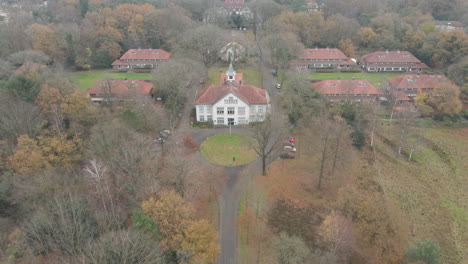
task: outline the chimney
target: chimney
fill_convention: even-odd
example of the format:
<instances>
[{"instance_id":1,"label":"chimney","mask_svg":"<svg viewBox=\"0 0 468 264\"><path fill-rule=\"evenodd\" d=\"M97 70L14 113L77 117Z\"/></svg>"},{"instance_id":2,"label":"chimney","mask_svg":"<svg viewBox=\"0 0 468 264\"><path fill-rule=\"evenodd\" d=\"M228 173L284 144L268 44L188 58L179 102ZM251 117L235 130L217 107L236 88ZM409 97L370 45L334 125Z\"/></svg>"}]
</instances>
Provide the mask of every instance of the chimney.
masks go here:
<instances>
[{"instance_id":1,"label":"chimney","mask_svg":"<svg viewBox=\"0 0 468 264\"><path fill-rule=\"evenodd\" d=\"M387 55L389 52L387 49L386 51Z\"/></svg>"},{"instance_id":2,"label":"chimney","mask_svg":"<svg viewBox=\"0 0 468 264\"><path fill-rule=\"evenodd\" d=\"M398 55L400 52L400 50L397 50Z\"/></svg>"}]
</instances>

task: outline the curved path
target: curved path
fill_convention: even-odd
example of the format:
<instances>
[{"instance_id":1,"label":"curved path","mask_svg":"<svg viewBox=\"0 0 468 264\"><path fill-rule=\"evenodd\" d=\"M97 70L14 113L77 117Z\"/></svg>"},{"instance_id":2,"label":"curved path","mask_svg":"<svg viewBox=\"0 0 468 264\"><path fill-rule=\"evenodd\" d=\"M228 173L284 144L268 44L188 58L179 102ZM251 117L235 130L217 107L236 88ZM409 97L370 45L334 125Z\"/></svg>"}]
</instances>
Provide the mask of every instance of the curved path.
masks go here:
<instances>
[{"instance_id":1,"label":"curved path","mask_svg":"<svg viewBox=\"0 0 468 264\"><path fill-rule=\"evenodd\" d=\"M240 200L245 187L249 182L250 177L242 177L244 169L248 166L254 166L259 172L261 169L261 162L258 158L255 162L248 165L233 167L223 167L227 178L222 191L219 197L219 208L220 212L219 227L219 240L221 247L221 254L217 264L237 264L237 259L238 235L236 222L238 214ZM195 100L196 90L202 88L198 83L191 88L184 111L181 118L179 127L174 132L180 135L191 134L194 141L199 144L211 136L223 133L229 133L229 128L199 129L191 128L189 124L190 120L190 113ZM278 92L275 88L276 84L276 80L271 74L271 67L263 60L262 74L263 84L263 88L269 92L271 100L271 115L276 116L280 114L277 105L277 96ZM232 133L244 134L247 135L248 131L245 127L238 126L230 128Z\"/></svg>"}]
</instances>

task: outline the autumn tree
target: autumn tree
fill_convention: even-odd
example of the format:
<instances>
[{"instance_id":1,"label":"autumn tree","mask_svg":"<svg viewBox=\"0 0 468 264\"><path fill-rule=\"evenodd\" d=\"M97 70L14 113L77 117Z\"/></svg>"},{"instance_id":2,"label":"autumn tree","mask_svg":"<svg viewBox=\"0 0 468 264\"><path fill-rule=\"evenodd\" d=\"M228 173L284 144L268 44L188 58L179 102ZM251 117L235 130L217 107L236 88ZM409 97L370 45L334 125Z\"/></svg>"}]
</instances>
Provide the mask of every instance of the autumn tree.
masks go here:
<instances>
[{"instance_id":1,"label":"autumn tree","mask_svg":"<svg viewBox=\"0 0 468 264\"><path fill-rule=\"evenodd\" d=\"M272 122L271 117L267 116L264 121L253 124L250 125L250 130L252 137L256 142L251 146L255 151L262 161L262 173L265 177L266 171L267 160L273 157L280 148L281 132L280 128Z\"/></svg>"},{"instance_id":2,"label":"autumn tree","mask_svg":"<svg viewBox=\"0 0 468 264\"><path fill-rule=\"evenodd\" d=\"M17 66L21 66L25 63L30 62L41 64L47 64L50 62L50 58L43 51L37 50L24 50L12 54L8 57L8 61L10 61L13 65Z\"/></svg>"},{"instance_id":3,"label":"autumn tree","mask_svg":"<svg viewBox=\"0 0 468 264\"><path fill-rule=\"evenodd\" d=\"M453 115L457 114L461 111L462 107L461 101L459 97L461 91L456 87L440 87L442 88L437 88L429 92L427 95L426 103L434 108L439 113L445 115Z\"/></svg>"},{"instance_id":4,"label":"autumn tree","mask_svg":"<svg viewBox=\"0 0 468 264\"><path fill-rule=\"evenodd\" d=\"M31 35L32 41L32 45L34 49L43 51L46 54L51 57L55 56L60 43L55 30L55 26L52 24L46 25L36 24L32 24L29 29Z\"/></svg>"},{"instance_id":5,"label":"autumn tree","mask_svg":"<svg viewBox=\"0 0 468 264\"><path fill-rule=\"evenodd\" d=\"M220 251L220 246L217 241L217 235L212 226L207 220L199 220L191 223L184 232L184 238L181 244L182 250L187 250L194 253L189 263L195 264L198 263L215 263L219 255Z\"/></svg>"},{"instance_id":6,"label":"autumn tree","mask_svg":"<svg viewBox=\"0 0 468 264\"><path fill-rule=\"evenodd\" d=\"M358 32L358 38L360 43L363 47L367 47L373 43L377 37L377 35L373 30L371 27L361 27Z\"/></svg>"},{"instance_id":7,"label":"autumn tree","mask_svg":"<svg viewBox=\"0 0 468 264\"><path fill-rule=\"evenodd\" d=\"M50 166L50 164L35 140L24 135L19 137L18 138L18 143L13 155L9 159L9 167L21 174L28 173L42 169Z\"/></svg>"},{"instance_id":8,"label":"autumn tree","mask_svg":"<svg viewBox=\"0 0 468 264\"><path fill-rule=\"evenodd\" d=\"M203 63L205 67L209 67L218 61L218 57L219 51L225 44L224 34L221 29L215 26L211 25L203 25L194 29L189 32L185 33L181 40L180 45L180 49L185 52L188 52L189 55L194 55L194 58L199 58Z\"/></svg>"},{"instance_id":9,"label":"autumn tree","mask_svg":"<svg viewBox=\"0 0 468 264\"><path fill-rule=\"evenodd\" d=\"M356 34L359 27L358 22L354 19L349 18L339 14L335 14L327 18L324 27L324 31L322 36L321 43L324 46L335 47L342 40L349 39L353 38Z\"/></svg>"},{"instance_id":10,"label":"autumn tree","mask_svg":"<svg viewBox=\"0 0 468 264\"><path fill-rule=\"evenodd\" d=\"M311 256L311 252L307 246L299 237L289 236L285 233L280 233L280 234L275 242L274 249L276 259L275 263L282 264L303 264L307 263Z\"/></svg>"},{"instance_id":11,"label":"autumn tree","mask_svg":"<svg viewBox=\"0 0 468 264\"><path fill-rule=\"evenodd\" d=\"M354 57L356 48L355 47L351 39L342 39L339 43L339 48L346 56L350 57Z\"/></svg>"},{"instance_id":12,"label":"autumn tree","mask_svg":"<svg viewBox=\"0 0 468 264\"><path fill-rule=\"evenodd\" d=\"M191 205L187 203L175 192L171 190L160 192L159 200L152 197L148 200L142 202L141 207L144 213L151 218L156 220L161 234L161 245L164 250L176 251L180 249L183 241L184 241L184 231L193 223L195 211Z\"/></svg>"}]
</instances>

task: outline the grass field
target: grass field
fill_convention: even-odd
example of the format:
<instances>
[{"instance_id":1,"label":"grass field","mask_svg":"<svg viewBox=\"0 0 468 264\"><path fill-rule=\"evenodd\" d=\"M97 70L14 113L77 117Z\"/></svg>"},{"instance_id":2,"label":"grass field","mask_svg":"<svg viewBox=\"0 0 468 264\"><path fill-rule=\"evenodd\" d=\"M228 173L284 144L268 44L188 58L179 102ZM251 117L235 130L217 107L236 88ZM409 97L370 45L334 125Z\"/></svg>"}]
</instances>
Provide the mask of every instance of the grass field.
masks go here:
<instances>
[{"instance_id":1,"label":"grass field","mask_svg":"<svg viewBox=\"0 0 468 264\"><path fill-rule=\"evenodd\" d=\"M310 73L307 78L314 79L324 80L327 79L353 79L351 78L367 80L371 83L376 87L381 88L384 82L381 80L385 79L389 79L398 76L403 75L401 74L388 74L366 73L360 72L358 73L341 73L339 72L335 73Z\"/></svg>"},{"instance_id":2,"label":"grass field","mask_svg":"<svg viewBox=\"0 0 468 264\"><path fill-rule=\"evenodd\" d=\"M253 140L249 137L243 135L237 134L219 134L209 138L200 145L200 151L204 158L213 163L218 165L225 166L237 166L246 164L250 163L255 160L257 156L254 150L250 148ZM235 162L233 162L233 157L235 157Z\"/></svg>"},{"instance_id":3,"label":"grass field","mask_svg":"<svg viewBox=\"0 0 468 264\"><path fill-rule=\"evenodd\" d=\"M145 80L153 78L150 73L121 73L109 72L109 70L94 70L92 71L87 71L69 72L70 79L78 85L83 90L87 89L91 87L98 81L106 79L130 79Z\"/></svg>"},{"instance_id":4,"label":"grass field","mask_svg":"<svg viewBox=\"0 0 468 264\"><path fill-rule=\"evenodd\" d=\"M314 137L307 134L310 141L306 144L297 141L298 147L302 151L301 157L291 160L280 160L272 163L267 172L268 176L264 177L259 174L256 176L241 200L239 216L245 214L246 203L258 213L260 220L257 229L267 222L268 212L265 208L271 208L270 200L286 198L302 203L327 206L333 206L340 193L337 188L344 185L343 190L360 184L375 183L388 201L399 209L394 211L395 215L401 214L401 226L403 231L408 227L409 241L402 246L406 249L418 241L431 240L436 241L441 247L441 263L452 264L468 264L468 196L466 192L468 185L467 175L468 167L468 138L467 140L468 128L448 128L426 127L419 131L412 127L405 140L402 157L396 159L395 155L401 128L397 125L388 125L383 123L378 125L374 153L367 146L360 151L354 150L347 163L354 164L352 168L347 168L340 183L339 180L327 181L323 192L318 192L314 187L319 165L317 159L309 156L309 148L314 149ZM239 263L255 263L246 259L256 259L255 252L249 251L250 248L256 249L258 245L252 241L246 244L244 229L239 228ZM250 197L262 190L267 194L267 204L257 207L257 198ZM274 255L270 247L261 252L262 261L269 255ZM416 149L412 161L408 161L408 154L414 142ZM360 225L361 230L366 230L367 225ZM370 231L373 224L369 224Z\"/></svg>"},{"instance_id":5,"label":"grass field","mask_svg":"<svg viewBox=\"0 0 468 264\"><path fill-rule=\"evenodd\" d=\"M260 74L257 67L253 66L235 66L234 64L234 68L237 73L243 73L244 83L258 87L262 88L262 82ZM209 68L208 73L209 78L206 83L207 86L212 85L220 85L220 74L227 71L228 66L222 67L217 66L213 66Z\"/></svg>"}]
</instances>

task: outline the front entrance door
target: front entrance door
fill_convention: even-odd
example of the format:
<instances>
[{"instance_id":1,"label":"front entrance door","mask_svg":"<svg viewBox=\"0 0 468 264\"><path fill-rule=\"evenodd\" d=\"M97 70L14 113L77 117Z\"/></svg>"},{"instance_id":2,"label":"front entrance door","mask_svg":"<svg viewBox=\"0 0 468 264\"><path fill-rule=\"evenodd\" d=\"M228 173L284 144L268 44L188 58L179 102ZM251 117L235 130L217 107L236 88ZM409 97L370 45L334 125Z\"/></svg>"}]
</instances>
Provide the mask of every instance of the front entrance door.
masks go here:
<instances>
[{"instance_id":1,"label":"front entrance door","mask_svg":"<svg viewBox=\"0 0 468 264\"><path fill-rule=\"evenodd\" d=\"M228 118L228 125L234 125L234 118Z\"/></svg>"}]
</instances>

